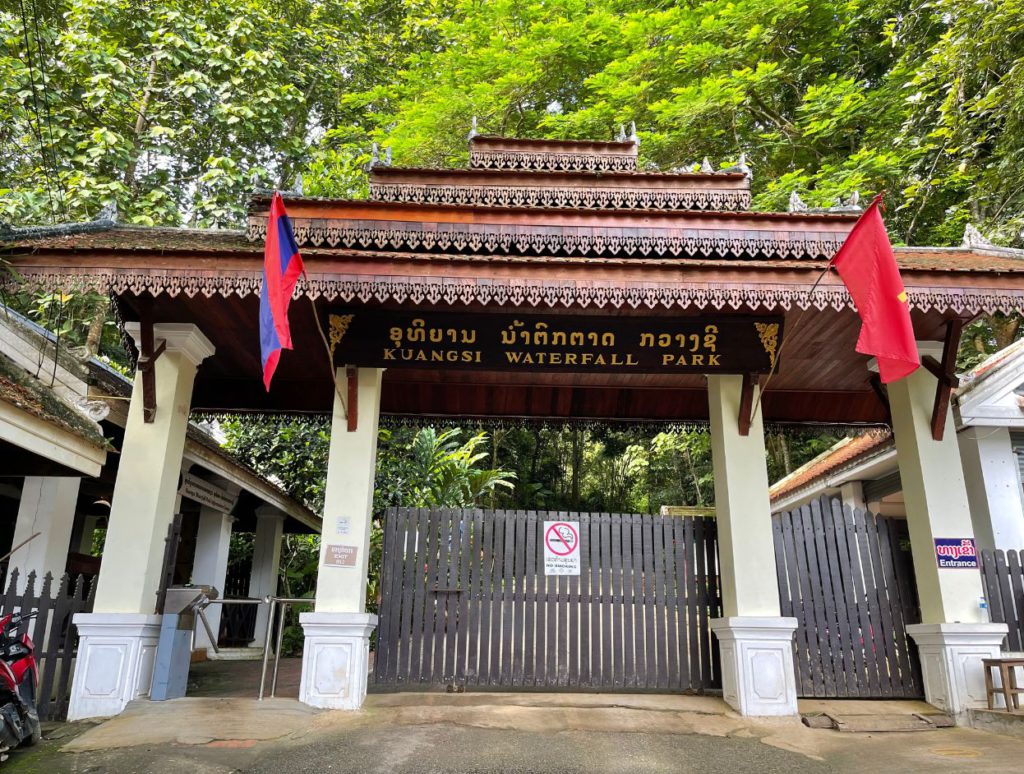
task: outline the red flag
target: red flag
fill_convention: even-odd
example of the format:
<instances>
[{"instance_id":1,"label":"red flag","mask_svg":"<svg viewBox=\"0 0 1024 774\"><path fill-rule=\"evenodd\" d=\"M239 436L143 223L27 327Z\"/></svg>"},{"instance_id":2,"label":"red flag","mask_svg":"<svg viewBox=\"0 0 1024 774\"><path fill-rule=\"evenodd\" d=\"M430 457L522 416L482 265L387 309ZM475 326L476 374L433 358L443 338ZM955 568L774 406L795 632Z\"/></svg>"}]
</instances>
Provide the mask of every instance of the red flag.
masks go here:
<instances>
[{"instance_id":1,"label":"red flag","mask_svg":"<svg viewBox=\"0 0 1024 774\"><path fill-rule=\"evenodd\" d=\"M832 261L855 302L862 324L856 351L877 357L881 382L888 383L909 375L920 366L920 362L905 291L880 211L881 197L880 193L871 203L855 225Z\"/></svg>"}]
</instances>

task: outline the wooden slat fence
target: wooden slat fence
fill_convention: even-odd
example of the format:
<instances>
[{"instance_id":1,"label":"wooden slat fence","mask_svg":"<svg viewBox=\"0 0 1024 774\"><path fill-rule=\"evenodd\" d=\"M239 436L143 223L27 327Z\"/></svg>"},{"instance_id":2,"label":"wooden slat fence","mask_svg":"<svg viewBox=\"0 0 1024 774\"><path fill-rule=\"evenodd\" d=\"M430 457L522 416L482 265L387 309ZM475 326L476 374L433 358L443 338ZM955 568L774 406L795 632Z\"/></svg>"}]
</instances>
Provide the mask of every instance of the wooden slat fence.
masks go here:
<instances>
[{"instance_id":1,"label":"wooden slat fence","mask_svg":"<svg viewBox=\"0 0 1024 774\"><path fill-rule=\"evenodd\" d=\"M920 621L910 551L904 550L906 523L847 508L835 499L824 498L792 511L772 516L782 615L798 619L795 646L797 693L803 697L900 698L924 696L916 648L906 633L906 626Z\"/></svg>"},{"instance_id":2,"label":"wooden slat fence","mask_svg":"<svg viewBox=\"0 0 1024 774\"><path fill-rule=\"evenodd\" d=\"M1024 652L1024 551L982 550L980 564L989 612L990 620L995 623L1007 623L1009 628L1005 650L1013 652Z\"/></svg>"},{"instance_id":3,"label":"wooden slat fence","mask_svg":"<svg viewBox=\"0 0 1024 774\"><path fill-rule=\"evenodd\" d=\"M720 685L717 652L707 622L720 614L716 533L713 519L598 513L416 509L391 509L386 515L381 610L372 690L448 689L514 689L699 692ZM542 528L545 519L577 522L580 538L581 567L579 576L545 576Z\"/></svg>"},{"instance_id":4,"label":"wooden slat fence","mask_svg":"<svg viewBox=\"0 0 1024 774\"><path fill-rule=\"evenodd\" d=\"M78 640L77 628L72 621L74 614L92 611L95 583L89 583L81 574L74 580L66 573L54 589L53 575L47 573L36 593L36 572L30 572L23 590L19 594L19 570L15 568L9 572L7 588L0 603L0 617L13 612L39 612L35 619L23 623L19 634L28 632L33 641L39 673L37 704L40 718L46 720L64 720L67 715L73 666Z\"/></svg>"}]
</instances>

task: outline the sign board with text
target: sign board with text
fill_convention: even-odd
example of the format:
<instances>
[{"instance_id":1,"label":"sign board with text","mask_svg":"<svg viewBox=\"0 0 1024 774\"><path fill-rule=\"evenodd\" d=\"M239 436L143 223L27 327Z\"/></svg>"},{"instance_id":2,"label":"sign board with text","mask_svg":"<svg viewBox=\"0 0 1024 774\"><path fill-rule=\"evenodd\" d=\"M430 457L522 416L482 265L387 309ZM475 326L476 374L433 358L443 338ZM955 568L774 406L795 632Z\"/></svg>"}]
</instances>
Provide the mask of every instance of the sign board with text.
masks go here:
<instances>
[{"instance_id":1,"label":"sign board with text","mask_svg":"<svg viewBox=\"0 0 1024 774\"><path fill-rule=\"evenodd\" d=\"M761 374L771 372L779 352L784 321L778 316L737 315L652 317L559 315L535 315L515 313L413 312L400 310L333 310L328 316L329 341L336 364L388 368L471 369L497 371L656 373L702 373Z\"/></svg>"},{"instance_id":2,"label":"sign board with text","mask_svg":"<svg viewBox=\"0 0 1024 774\"><path fill-rule=\"evenodd\" d=\"M358 547L347 545L332 545L330 544L325 546L324 560L323 565L329 567L342 567L351 568L356 567L357 563Z\"/></svg>"},{"instance_id":3,"label":"sign board with text","mask_svg":"<svg viewBox=\"0 0 1024 774\"><path fill-rule=\"evenodd\" d=\"M937 563L939 568L968 569L975 569L979 568L976 546L973 538L935 538L934 542Z\"/></svg>"},{"instance_id":4,"label":"sign board with text","mask_svg":"<svg viewBox=\"0 0 1024 774\"><path fill-rule=\"evenodd\" d=\"M556 576L561 575L576 576L580 575L580 534L578 522L558 521L543 521L544 571L545 576Z\"/></svg>"}]
</instances>

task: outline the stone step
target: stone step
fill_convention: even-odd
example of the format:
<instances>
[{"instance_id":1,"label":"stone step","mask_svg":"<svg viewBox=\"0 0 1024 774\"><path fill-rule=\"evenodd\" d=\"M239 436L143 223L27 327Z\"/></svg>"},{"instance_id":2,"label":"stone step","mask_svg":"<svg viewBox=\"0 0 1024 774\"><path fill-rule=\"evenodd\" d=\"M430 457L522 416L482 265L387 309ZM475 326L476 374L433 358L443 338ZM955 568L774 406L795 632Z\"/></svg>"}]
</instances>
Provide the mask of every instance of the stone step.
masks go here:
<instances>
[{"instance_id":1,"label":"stone step","mask_svg":"<svg viewBox=\"0 0 1024 774\"><path fill-rule=\"evenodd\" d=\"M874 733L920 731L927 731L955 726L952 718L944 713L852 714L823 713L802 716L803 723L811 728L835 729L841 732L856 733Z\"/></svg>"}]
</instances>

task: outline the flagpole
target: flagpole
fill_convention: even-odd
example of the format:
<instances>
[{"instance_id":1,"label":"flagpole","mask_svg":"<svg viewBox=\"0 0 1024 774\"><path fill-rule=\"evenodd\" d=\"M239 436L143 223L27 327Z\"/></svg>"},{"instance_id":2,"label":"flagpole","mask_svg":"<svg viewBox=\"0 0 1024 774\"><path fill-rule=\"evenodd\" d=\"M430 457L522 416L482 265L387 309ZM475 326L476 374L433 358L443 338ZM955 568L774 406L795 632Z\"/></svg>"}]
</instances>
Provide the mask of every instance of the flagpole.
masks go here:
<instances>
[{"instance_id":1,"label":"flagpole","mask_svg":"<svg viewBox=\"0 0 1024 774\"><path fill-rule=\"evenodd\" d=\"M790 330L782 339L778 351L766 378L764 385L759 391L756 403L751 414L751 420L756 419L761 406L762 398L772 378L776 372L784 350L785 346L798 329L803 318L811 305L811 297L822 281L832 268L831 258L811 287L807 294L807 306L800 311Z\"/></svg>"}]
</instances>

